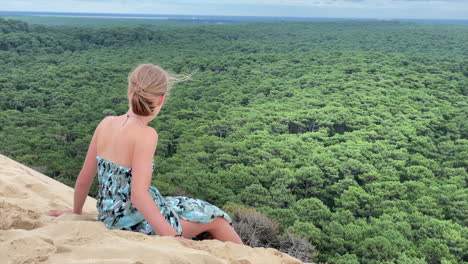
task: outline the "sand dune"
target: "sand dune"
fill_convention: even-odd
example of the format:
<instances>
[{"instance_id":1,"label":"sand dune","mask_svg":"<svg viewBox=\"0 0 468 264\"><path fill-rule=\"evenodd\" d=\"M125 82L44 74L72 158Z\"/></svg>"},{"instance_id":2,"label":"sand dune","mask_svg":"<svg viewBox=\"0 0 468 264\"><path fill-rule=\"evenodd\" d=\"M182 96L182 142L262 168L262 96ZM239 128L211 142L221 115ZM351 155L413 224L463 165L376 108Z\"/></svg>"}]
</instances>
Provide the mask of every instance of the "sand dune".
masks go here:
<instances>
[{"instance_id":1,"label":"sand dune","mask_svg":"<svg viewBox=\"0 0 468 264\"><path fill-rule=\"evenodd\" d=\"M298 260L274 249L266 248L254 248L216 240L194 241L195 249L186 246L179 240L171 237L149 236L140 233L118 230L108 230L103 223L96 221L96 200L90 197L86 201L82 215L66 214L59 217L48 216L49 211L71 209L73 201L73 189L0 154L0 263L58 263L81 264L132 264L155 263L236 263L240 264L257 263L302 263Z\"/></svg>"}]
</instances>

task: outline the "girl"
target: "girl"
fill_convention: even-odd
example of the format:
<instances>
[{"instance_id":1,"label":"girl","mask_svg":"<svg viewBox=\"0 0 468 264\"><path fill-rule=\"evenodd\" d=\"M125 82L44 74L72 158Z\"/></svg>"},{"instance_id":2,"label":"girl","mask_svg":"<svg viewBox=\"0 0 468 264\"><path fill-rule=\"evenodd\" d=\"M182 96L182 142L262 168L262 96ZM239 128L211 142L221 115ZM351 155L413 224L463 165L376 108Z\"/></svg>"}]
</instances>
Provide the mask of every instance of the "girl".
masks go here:
<instances>
[{"instance_id":1,"label":"girl","mask_svg":"<svg viewBox=\"0 0 468 264\"><path fill-rule=\"evenodd\" d=\"M183 196L162 196L156 187L150 186L152 174L154 167L154 156L158 140L158 134L155 129L147 125L151 121L157 116L174 81L180 81L160 67L152 64L142 64L135 68L128 76L128 90L129 108L126 114L119 116L109 116L101 120L94 133L82 169L75 184L73 213L81 214L83 205L86 199L93 179L97 171L99 183L99 192L97 200L98 220L103 221L108 228L135 231L147 234L158 234L162 236L174 236L182 239L186 238L190 239L204 232L208 232L215 239L243 244L240 238L231 225L232 221L230 217L219 208L205 201ZM68 211L59 211L51 215L57 216Z\"/></svg>"}]
</instances>

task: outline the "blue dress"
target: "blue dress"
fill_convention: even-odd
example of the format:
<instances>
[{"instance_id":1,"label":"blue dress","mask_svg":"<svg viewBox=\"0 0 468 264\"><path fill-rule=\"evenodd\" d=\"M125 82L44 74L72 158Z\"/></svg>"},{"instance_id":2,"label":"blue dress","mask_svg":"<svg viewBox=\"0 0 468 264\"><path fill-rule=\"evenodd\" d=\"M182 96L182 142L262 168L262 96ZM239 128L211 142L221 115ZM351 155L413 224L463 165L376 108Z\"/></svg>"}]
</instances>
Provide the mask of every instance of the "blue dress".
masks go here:
<instances>
[{"instance_id":1,"label":"blue dress","mask_svg":"<svg viewBox=\"0 0 468 264\"><path fill-rule=\"evenodd\" d=\"M158 234L133 205L130 198L131 192L132 169L127 167L121 166L114 163L99 156L96 156L97 162L97 169L99 184L99 191L97 200L98 220L104 222L107 228L141 232L150 235ZM181 196L162 196L156 187L150 185L149 192L153 199L159 207L161 213L171 226L181 235L183 231L180 222L180 217L186 220L203 223L207 223L213 220L218 216L222 216L232 225L232 221L229 215L216 206L202 200ZM153 171L155 166L153 160Z\"/></svg>"}]
</instances>

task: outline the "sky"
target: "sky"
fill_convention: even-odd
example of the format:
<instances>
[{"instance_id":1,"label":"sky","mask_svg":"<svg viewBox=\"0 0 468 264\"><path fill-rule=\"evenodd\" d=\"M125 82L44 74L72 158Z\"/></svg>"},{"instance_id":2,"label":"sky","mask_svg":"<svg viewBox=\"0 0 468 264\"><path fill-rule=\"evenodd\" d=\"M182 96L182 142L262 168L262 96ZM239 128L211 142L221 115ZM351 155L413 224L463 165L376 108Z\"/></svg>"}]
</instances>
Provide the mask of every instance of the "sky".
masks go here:
<instances>
[{"instance_id":1,"label":"sky","mask_svg":"<svg viewBox=\"0 0 468 264\"><path fill-rule=\"evenodd\" d=\"M261 0L257 1L239 0L163 0L159 1L153 0L0 0L0 11L37 11L60 12L109 13L142 14L166 14L199 15L253 16L307 17L359 18L371 18L390 19L395 18L418 19L468 19L468 0Z\"/></svg>"}]
</instances>

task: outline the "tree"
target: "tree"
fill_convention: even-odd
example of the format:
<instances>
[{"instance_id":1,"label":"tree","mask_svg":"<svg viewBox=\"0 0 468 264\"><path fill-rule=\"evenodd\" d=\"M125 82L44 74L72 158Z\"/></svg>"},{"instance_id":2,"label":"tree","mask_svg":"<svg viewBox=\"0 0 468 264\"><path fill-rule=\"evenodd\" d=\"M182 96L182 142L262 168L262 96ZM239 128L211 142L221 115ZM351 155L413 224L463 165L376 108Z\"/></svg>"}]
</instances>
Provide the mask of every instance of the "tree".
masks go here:
<instances>
[{"instance_id":1,"label":"tree","mask_svg":"<svg viewBox=\"0 0 468 264\"><path fill-rule=\"evenodd\" d=\"M331 214L329 208L322 203L319 199L315 198L308 198L302 199L297 201L292 207L294 212L298 217L299 221L304 222L309 222L319 227L324 225L326 221L330 218Z\"/></svg>"}]
</instances>

